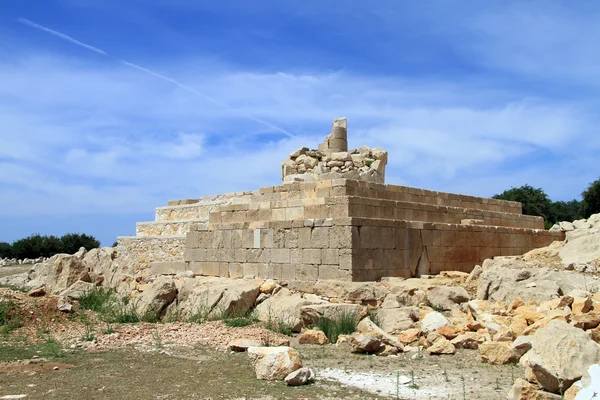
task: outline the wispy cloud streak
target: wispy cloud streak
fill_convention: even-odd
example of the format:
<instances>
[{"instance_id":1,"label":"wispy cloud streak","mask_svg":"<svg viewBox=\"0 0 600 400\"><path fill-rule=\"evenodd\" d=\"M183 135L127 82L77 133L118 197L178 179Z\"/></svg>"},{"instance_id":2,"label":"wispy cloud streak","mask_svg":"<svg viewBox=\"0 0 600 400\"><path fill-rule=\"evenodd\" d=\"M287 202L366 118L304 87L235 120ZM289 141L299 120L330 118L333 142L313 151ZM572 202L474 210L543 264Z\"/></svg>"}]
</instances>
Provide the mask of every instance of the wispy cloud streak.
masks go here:
<instances>
[{"instance_id":1,"label":"wispy cloud streak","mask_svg":"<svg viewBox=\"0 0 600 400\"><path fill-rule=\"evenodd\" d=\"M18 22L33 28L38 29L84 48L94 52L116 60L122 64L153 76L173 84L197 96L235 113L241 116L245 117L276 131L284 134L290 137L295 137L290 132L269 122L240 111L221 101L213 97L200 92L193 88L174 79L128 61L122 59L118 59L112 56L103 50L77 40L67 35L38 24L24 18L19 18Z\"/></svg>"},{"instance_id":2,"label":"wispy cloud streak","mask_svg":"<svg viewBox=\"0 0 600 400\"><path fill-rule=\"evenodd\" d=\"M109 56L110 55L106 52L93 46L86 44L75 39L69 36L51 29L35 23L27 19L23 18L19 18L18 21L23 24L28 26L34 28L41 30L55 36L89 50L105 56Z\"/></svg>"}]
</instances>

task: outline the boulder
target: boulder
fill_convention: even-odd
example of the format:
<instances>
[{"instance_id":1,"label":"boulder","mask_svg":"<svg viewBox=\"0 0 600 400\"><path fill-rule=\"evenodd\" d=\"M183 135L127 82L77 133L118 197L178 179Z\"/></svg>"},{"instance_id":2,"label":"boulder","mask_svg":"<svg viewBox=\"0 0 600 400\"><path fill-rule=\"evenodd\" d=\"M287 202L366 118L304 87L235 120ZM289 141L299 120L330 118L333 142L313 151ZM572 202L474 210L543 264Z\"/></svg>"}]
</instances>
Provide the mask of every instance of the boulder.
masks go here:
<instances>
[{"instance_id":1,"label":"boulder","mask_svg":"<svg viewBox=\"0 0 600 400\"><path fill-rule=\"evenodd\" d=\"M478 359L479 361L497 365L517 362L519 359L518 355L512 348L510 342L497 342L491 341L480 344L478 350Z\"/></svg>"},{"instance_id":2,"label":"boulder","mask_svg":"<svg viewBox=\"0 0 600 400\"><path fill-rule=\"evenodd\" d=\"M459 335L455 338L451 340L451 343L457 348L469 349L473 350L477 350L481 344L485 342L486 340L485 336L479 333L475 332L466 332L466 333Z\"/></svg>"},{"instance_id":3,"label":"boulder","mask_svg":"<svg viewBox=\"0 0 600 400\"><path fill-rule=\"evenodd\" d=\"M426 315L421 322L421 330L425 333L435 332L439 328L443 326L450 325L450 323L446 317L442 314L438 312L431 312Z\"/></svg>"},{"instance_id":4,"label":"boulder","mask_svg":"<svg viewBox=\"0 0 600 400\"><path fill-rule=\"evenodd\" d=\"M119 285L121 279L124 272L114 260L116 259L117 255L116 249L112 247L106 247L104 248L92 249L86 253L82 260L83 264L90 272L90 274L101 278L101 282L104 287L116 289Z\"/></svg>"},{"instance_id":5,"label":"boulder","mask_svg":"<svg viewBox=\"0 0 600 400\"><path fill-rule=\"evenodd\" d=\"M68 288L60 293L60 296L65 297L71 299L78 300L90 291L94 290L95 285L89 282L77 281L72 285Z\"/></svg>"},{"instance_id":6,"label":"boulder","mask_svg":"<svg viewBox=\"0 0 600 400\"><path fill-rule=\"evenodd\" d=\"M167 306L173 302L177 295L177 289L171 277L161 276L153 282L154 283L138 297L137 296L135 305L138 313L142 315L145 315L149 313L160 316Z\"/></svg>"},{"instance_id":7,"label":"boulder","mask_svg":"<svg viewBox=\"0 0 600 400\"><path fill-rule=\"evenodd\" d=\"M46 290L53 294L57 294L63 291L79 280L89 282L90 280L88 270L79 257L72 255L58 254L52 257L51 257L48 263L48 273L46 281Z\"/></svg>"},{"instance_id":8,"label":"boulder","mask_svg":"<svg viewBox=\"0 0 600 400\"><path fill-rule=\"evenodd\" d=\"M485 268L478 282L477 298L482 299L510 303L514 298L519 297L525 300L533 299L539 303L566 295L573 296L572 293L582 290L594 292L600 290L600 277L567 270L561 271L544 267L528 268L522 266L518 268L508 262L508 265L498 266L493 264ZM514 258L516 263L525 263ZM535 286L530 285L535 281Z\"/></svg>"},{"instance_id":9,"label":"boulder","mask_svg":"<svg viewBox=\"0 0 600 400\"><path fill-rule=\"evenodd\" d=\"M446 339L451 340L457 337L461 332L454 326L450 325L446 325L441 327L437 329L437 333L438 333L446 338Z\"/></svg>"},{"instance_id":10,"label":"boulder","mask_svg":"<svg viewBox=\"0 0 600 400\"><path fill-rule=\"evenodd\" d=\"M509 393L508 392L507 400L560 400L560 397L557 398L555 395L537 390L535 387L525 380L521 378L517 378L514 383Z\"/></svg>"},{"instance_id":11,"label":"boulder","mask_svg":"<svg viewBox=\"0 0 600 400\"><path fill-rule=\"evenodd\" d=\"M369 332L374 332L380 334L384 343L388 345L396 348L402 351L403 349L403 344L395 337L387 333L373 322L369 317L365 317L357 324L356 331L360 333Z\"/></svg>"},{"instance_id":12,"label":"boulder","mask_svg":"<svg viewBox=\"0 0 600 400\"><path fill-rule=\"evenodd\" d=\"M353 352L362 353L376 353L382 348L383 344L382 338L380 334L373 332L367 332L365 333L355 333L349 337L349 344L353 347Z\"/></svg>"},{"instance_id":13,"label":"boulder","mask_svg":"<svg viewBox=\"0 0 600 400\"><path fill-rule=\"evenodd\" d=\"M216 306L219 310L231 315L242 315L247 313L254 305L263 282L260 280L237 280L226 282L224 284L221 299Z\"/></svg>"},{"instance_id":14,"label":"boulder","mask_svg":"<svg viewBox=\"0 0 600 400\"><path fill-rule=\"evenodd\" d=\"M299 332L303 326L301 318L301 309L303 306L326 303L319 299L308 299L300 293L292 293L288 288L283 288L275 294L258 305L255 309L258 315L259 320L264 322L279 323L283 323L290 326L294 332Z\"/></svg>"},{"instance_id":15,"label":"boulder","mask_svg":"<svg viewBox=\"0 0 600 400\"><path fill-rule=\"evenodd\" d=\"M231 279L210 277L205 279L185 278L181 280L176 280L175 284L178 288L179 293L178 300L178 311L182 317L187 318L200 314L207 315L217 313L223 313L231 315L241 315L247 313L254 305L258 296L260 287L263 282L262 280L248 279ZM266 299L259 307L265 303L270 299Z\"/></svg>"},{"instance_id":16,"label":"boulder","mask_svg":"<svg viewBox=\"0 0 600 400\"><path fill-rule=\"evenodd\" d=\"M570 264L589 264L596 260L600 259L600 230L596 229L580 229L567 233L567 240L563 247L560 250L559 254L563 264L566 266Z\"/></svg>"},{"instance_id":17,"label":"boulder","mask_svg":"<svg viewBox=\"0 0 600 400\"><path fill-rule=\"evenodd\" d=\"M532 348L532 337L530 336L520 336L515 339L511 345L511 348L517 355L520 358Z\"/></svg>"},{"instance_id":18,"label":"boulder","mask_svg":"<svg viewBox=\"0 0 600 400\"><path fill-rule=\"evenodd\" d=\"M366 316L366 308L363 306L355 304L335 303L329 303L325 302L320 304L315 304L303 306L300 309L300 315L303 325L307 327L310 326L314 326L322 318L326 318L334 320L343 316L350 318L355 318L357 322L361 319Z\"/></svg>"},{"instance_id":19,"label":"boulder","mask_svg":"<svg viewBox=\"0 0 600 400\"><path fill-rule=\"evenodd\" d=\"M587 330L597 328L600 324L600 315L595 312L590 312L586 314L576 315L571 316L571 320L570 323L574 326L581 329Z\"/></svg>"},{"instance_id":20,"label":"boulder","mask_svg":"<svg viewBox=\"0 0 600 400\"><path fill-rule=\"evenodd\" d=\"M247 351L255 370L257 379L264 380L283 380L291 373L302 368L302 361L299 353L291 347L282 346L280 347L250 347Z\"/></svg>"},{"instance_id":21,"label":"boulder","mask_svg":"<svg viewBox=\"0 0 600 400\"><path fill-rule=\"evenodd\" d=\"M314 374L313 370L307 367L303 367L293 372L286 376L285 381L288 386L300 386L314 381Z\"/></svg>"},{"instance_id":22,"label":"boulder","mask_svg":"<svg viewBox=\"0 0 600 400\"><path fill-rule=\"evenodd\" d=\"M417 328L413 328L400 332L399 336L398 337L400 341L403 345L407 345L415 342L419 340L419 338L422 334L421 330Z\"/></svg>"},{"instance_id":23,"label":"boulder","mask_svg":"<svg viewBox=\"0 0 600 400\"><path fill-rule=\"evenodd\" d=\"M273 280L271 279L267 279L260 287L260 293L265 294L269 294L277 287L277 283Z\"/></svg>"},{"instance_id":24,"label":"boulder","mask_svg":"<svg viewBox=\"0 0 600 400\"><path fill-rule=\"evenodd\" d=\"M531 369L536 380L544 389L553 393L558 393L565 390L583 376L588 366L600 362L600 346L595 342L583 331L559 320L551 320L546 327L538 330L534 336L532 349L527 353L525 362Z\"/></svg>"},{"instance_id":25,"label":"boulder","mask_svg":"<svg viewBox=\"0 0 600 400\"><path fill-rule=\"evenodd\" d=\"M456 352L455 346L447 339L445 337L441 336L434 341L431 346L428 347L427 350L428 353L433 355L452 354Z\"/></svg>"},{"instance_id":26,"label":"boulder","mask_svg":"<svg viewBox=\"0 0 600 400\"><path fill-rule=\"evenodd\" d=\"M437 286L427 292L427 301L434 309L441 310L450 310L460 304L469 301L470 297L467 291L463 287L441 286Z\"/></svg>"},{"instance_id":27,"label":"boulder","mask_svg":"<svg viewBox=\"0 0 600 400\"><path fill-rule=\"evenodd\" d=\"M314 330L306 330L301 333L299 337L299 344L310 344L325 345L330 343L325 333L319 330Z\"/></svg>"},{"instance_id":28,"label":"boulder","mask_svg":"<svg viewBox=\"0 0 600 400\"><path fill-rule=\"evenodd\" d=\"M583 298L575 298L572 303L571 307L573 314L578 315L583 314L588 312L592 309L593 303L592 299L590 297L587 297Z\"/></svg>"},{"instance_id":29,"label":"boulder","mask_svg":"<svg viewBox=\"0 0 600 400\"><path fill-rule=\"evenodd\" d=\"M394 333L412 328L414 326L415 322L419 320L419 309L416 307L403 307L399 308L381 308L377 310L377 316L380 321L381 327L386 333Z\"/></svg>"}]
</instances>

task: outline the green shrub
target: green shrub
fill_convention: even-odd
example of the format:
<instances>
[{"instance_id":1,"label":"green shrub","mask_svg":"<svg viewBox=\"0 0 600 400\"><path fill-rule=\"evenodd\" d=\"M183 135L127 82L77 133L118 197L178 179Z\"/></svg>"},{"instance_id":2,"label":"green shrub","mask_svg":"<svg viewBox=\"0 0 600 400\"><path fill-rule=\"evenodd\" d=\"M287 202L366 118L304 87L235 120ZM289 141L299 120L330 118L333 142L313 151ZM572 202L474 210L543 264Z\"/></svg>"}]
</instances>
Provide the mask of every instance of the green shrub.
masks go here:
<instances>
[{"instance_id":1,"label":"green shrub","mask_svg":"<svg viewBox=\"0 0 600 400\"><path fill-rule=\"evenodd\" d=\"M64 253L71 254L75 253L82 247L86 248L86 250L91 250L91 249L100 247L100 242L93 237L88 235L84 234L69 233L64 235L60 239L62 246L62 252Z\"/></svg>"},{"instance_id":2,"label":"green shrub","mask_svg":"<svg viewBox=\"0 0 600 400\"><path fill-rule=\"evenodd\" d=\"M0 259L5 258L13 258L13 254L12 247L9 243L4 242L0 242Z\"/></svg>"},{"instance_id":3,"label":"green shrub","mask_svg":"<svg viewBox=\"0 0 600 400\"><path fill-rule=\"evenodd\" d=\"M315 326L318 329L324 332L330 343L336 343L338 339L339 335L350 334L356 331L356 327L359 321L359 317L356 312L343 310L335 315L333 318L321 317Z\"/></svg>"},{"instance_id":4,"label":"green shrub","mask_svg":"<svg viewBox=\"0 0 600 400\"><path fill-rule=\"evenodd\" d=\"M102 313L109 302L113 301L115 294L114 292L101 287L99 288L95 288L87 292L82 296L80 297L79 302L80 306L84 309L90 310L95 312Z\"/></svg>"},{"instance_id":5,"label":"green shrub","mask_svg":"<svg viewBox=\"0 0 600 400\"><path fill-rule=\"evenodd\" d=\"M600 213L600 178L590 184L586 190L582 194L583 201L584 215L587 218L593 214Z\"/></svg>"},{"instance_id":6,"label":"green shrub","mask_svg":"<svg viewBox=\"0 0 600 400\"><path fill-rule=\"evenodd\" d=\"M17 308L14 302L10 299L4 298L0 298L0 332L5 335L18 328L22 326L22 321L18 314Z\"/></svg>"},{"instance_id":7,"label":"green shrub","mask_svg":"<svg viewBox=\"0 0 600 400\"><path fill-rule=\"evenodd\" d=\"M223 313L221 318L227 326L232 327L243 327L251 325L259 321L255 311L250 311L249 312L243 313L234 312L232 313Z\"/></svg>"},{"instance_id":8,"label":"green shrub","mask_svg":"<svg viewBox=\"0 0 600 400\"><path fill-rule=\"evenodd\" d=\"M112 290L107 290L103 288L96 288L93 290L89 291L83 296L79 300L80 305L83 309L87 309L99 313L107 323L126 323L149 322L157 322L160 317L157 312L149 311L140 315L134 304L125 299L119 298L117 294Z\"/></svg>"},{"instance_id":9,"label":"green shrub","mask_svg":"<svg viewBox=\"0 0 600 400\"><path fill-rule=\"evenodd\" d=\"M93 237L85 234L77 234L71 233L64 235L60 238L52 235L48 236L43 236L39 234L34 234L28 237L13 242L9 250L6 243L0 244L0 257L9 257L6 254L10 253L10 257L14 257L20 259L28 258L32 259L40 257L49 257L59 253L63 253L72 254L78 251L80 247L84 247L88 250L100 247L100 242Z\"/></svg>"}]
</instances>

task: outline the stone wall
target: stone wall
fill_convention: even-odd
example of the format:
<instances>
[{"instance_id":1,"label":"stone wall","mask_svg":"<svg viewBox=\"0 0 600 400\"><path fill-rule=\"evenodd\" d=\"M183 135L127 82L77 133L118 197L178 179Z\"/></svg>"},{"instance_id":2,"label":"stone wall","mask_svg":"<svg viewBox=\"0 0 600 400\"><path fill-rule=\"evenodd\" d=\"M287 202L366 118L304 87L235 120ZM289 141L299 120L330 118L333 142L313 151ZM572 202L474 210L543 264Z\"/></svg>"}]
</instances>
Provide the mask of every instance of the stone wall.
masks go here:
<instances>
[{"instance_id":1,"label":"stone wall","mask_svg":"<svg viewBox=\"0 0 600 400\"><path fill-rule=\"evenodd\" d=\"M147 269L149 271L153 262L179 261L183 259L186 241L185 236L176 236L172 237L164 236L156 236L136 237L129 236L125 237L118 237L117 251L119 262L128 270L135 272Z\"/></svg>"},{"instance_id":2,"label":"stone wall","mask_svg":"<svg viewBox=\"0 0 600 400\"><path fill-rule=\"evenodd\" d=\"M202 230L190 232L187 236L184 261L189 264L187 268L196 274L238 278L249 275L265 278L289 280L304 280L313 281L325 279L352 281L352 228L346 224L348 219L329 220L305 220L268 222L252 224L231 224L228 229Z\"/></svg>"},{"instance_id":3,"label":"stone wall","mask_svg":"<svg viewBox=\"0 0 600 400\"><path fill-rule=\"evenodd\" d=\"M209 229L190 232L187 237L184 259L188 269L199 275L210 275L235 278L251 275L263 278L312 281L327 279L353 281L366 281L377 280L383 277L410 277L425 274L434 274L448 270L469 271L477 264L496 255L517 255L565 238L563 233L539 230L488 226L428 223L366 218L347 218L309 219L301 220L218 224Z\"/></svg>"}]
</instances>

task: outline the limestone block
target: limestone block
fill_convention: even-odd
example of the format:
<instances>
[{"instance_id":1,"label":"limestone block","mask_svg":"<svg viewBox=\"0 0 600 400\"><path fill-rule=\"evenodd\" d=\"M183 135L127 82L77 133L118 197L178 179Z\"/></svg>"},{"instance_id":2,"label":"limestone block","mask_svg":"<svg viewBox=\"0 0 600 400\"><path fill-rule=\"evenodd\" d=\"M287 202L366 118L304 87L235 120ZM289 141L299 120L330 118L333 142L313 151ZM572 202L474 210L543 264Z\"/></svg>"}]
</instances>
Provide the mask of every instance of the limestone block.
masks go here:
<instances>
[{"instance_id":1,"label":"limestone block","mask_svg":"<svg viewBox=\"0 0 600 400\"><path fill-rule=\"evenodd\" d=\"M329 241L330 227L313 227L311 233L310 240L310 244L307 248L318 248L320 249L325 248L329 248Z\"/></svg>"},{"instance_id":2,"label":"limestone block","mask_svg":"<svg viewBox=\"0 0 600 400\"><path fill-rule=\"evenodd\" d=\"M186 270L186 262L155 262L151 264L151 274L158 275L173 275Z\"/></svg>"},{"instance_id":3,"label":"limestone block","mask_svg":"<svg viewBox=\"0 0 600 400\"><path fill-rule=\"evenodd\" d=\"M317 265L297 264L295 266L296 270L295 272L296 280L303 281L317 281L319 278L319 268Z\"/></svg>"},{"instance_id":4,"label":"limestone block","mask_svg":"<svg viewBox=\"0 0 600 400\"><path fill-rule=\"evenodd\" d=\"M321 264L322 260L321 253L321 249L303 249L302 252L302 263L305 264Z\"/></svg>"},{"instance_id":5,"label":"limestone block","mask_svg":"<svg viewBox=\"0 0 600 400\"><path fill-rule=\"evenodd\" d=\"M340 269L338 265L319 265L318 267L319 275L319 279L327 280L331 280L352 281L352 276L351 271L344 270Z\"/></svg>"},{"instance_id":6,"label":"limestone block","mask_svg":"<svg viewBox=\"0 0 600 400\"><path fill-rule=\"evenodd\" d=\"M290 264L290 249L271 249L271 262L276 263Z\"/></svg>"},{"instance_id":7,"label":"limestone block","mask_svg":"<svg viewBox=\"0 0 600 400\"><path fill-rule=\"evenodd\" d=\"M322 249L321 254L322 263L331 265L338 264L339 264L339 250L336 248L332 248L330 249Z\"/></svg>"}]
</instances>

